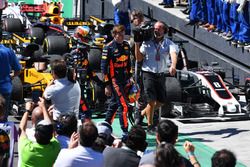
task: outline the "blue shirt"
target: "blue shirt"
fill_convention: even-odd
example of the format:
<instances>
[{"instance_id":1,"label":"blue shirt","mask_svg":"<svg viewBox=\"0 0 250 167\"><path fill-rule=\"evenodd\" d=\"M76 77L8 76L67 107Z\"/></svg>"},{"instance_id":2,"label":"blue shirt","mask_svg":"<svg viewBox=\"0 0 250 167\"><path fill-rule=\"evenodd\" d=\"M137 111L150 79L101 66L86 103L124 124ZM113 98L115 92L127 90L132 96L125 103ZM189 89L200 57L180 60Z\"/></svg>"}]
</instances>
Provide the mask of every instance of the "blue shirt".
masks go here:
<instances>
[{"instance_id":1,"label":"blue shirt","mask_svg":"<svg viewBox=\"0 0 250 167\"><path fill-rule=\"evenodd\" d=\"M140 48L140 51L144 56L142 68L143 71L155 73L160 73L167 72L168 68L170 65L169 54L173 52L178 52L178 46L175 44L170 40L166 38L164 38L164 40L158 44L152 40L143 42Z\"/></svg>"},{"instance_id":2,"label":"blue shirt","mask_svg":"<svg viewBox=\"0 0 250 167\"><path fill-rule=\"evenodd\" d=\"M20 66L19 61L14 53L11 49L4 46L5 45L0 44L0 93L5 93L3 94L11 93L12 89L12 85L10 73L11 73L11 70L18 71L22 70L21 69L21 64Z\"/></svg>"}]
</instances>

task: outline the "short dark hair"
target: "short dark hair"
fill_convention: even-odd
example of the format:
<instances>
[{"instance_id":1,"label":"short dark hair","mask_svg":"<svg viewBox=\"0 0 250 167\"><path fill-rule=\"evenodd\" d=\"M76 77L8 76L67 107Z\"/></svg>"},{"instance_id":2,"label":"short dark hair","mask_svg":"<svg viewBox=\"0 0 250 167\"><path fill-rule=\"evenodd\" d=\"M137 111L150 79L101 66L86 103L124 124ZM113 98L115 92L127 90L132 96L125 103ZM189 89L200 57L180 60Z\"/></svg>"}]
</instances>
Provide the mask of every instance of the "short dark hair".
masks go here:
<instances>
[{"instance_id":1,"label":"short dark hair","mask_svg":"<svg viewBox=\"0 0 250 167\"><path fill-rule=\"evenodd\" d=\"M80 126L79 132L80 136L80 144L83 146L88 147L92 147L95 141L98 136L98 132L97 128L93 122L89 121L84 123Z\"/></svg>"},{"instance_id":2,"label":"short dark hair","mask_svg":"<svg viewBox=\"0 0 250 167\"><path fill-rule=\"evenodd\" d=\"M67 68L66 63L64 60L55 59L57 60L54 60L51 64L51 69L55 74L58 78L62 78L66 77L67 72Z\"/></svg>"},{"instance_id":3,"label":"short dark hair","mask_svg":"<svg viewBox=\"0 0 250 167\"><path fill-rule=\"evenodd\" d=\"M35 129L35 137L38 144L45 145L49 144L51 139L52 139L53 135L54 129L52 124L48 125L40 125L39 122Z\"/></svg>"},{"instance_id":4,"label":"short dark hair","mask_svg":"<svg viewBox=\"0 0 250 167\"><path fill-rule=\"evenodd\" d=\"M56 126L56 130L57 134L62 135L69 137L71 137L71 136L73 132L77 132L77 119L74 113L73 112L71 113L64 113L60 114L60 115L56 124L57 124Z\"/></svg>"},{"instance_id":5,"label":"short dark hair","mask_svg":"<svg viewBox=\"0 0 250 167\"><path fill-rule=\"evenodd\" d=\"M163 142L159 144L156 151L155 162L155 167L174 167L181 166L181 164L183 164L182 158L181 156L175 148L173 144L164 142Z\"/></svg>"},{"instance_id":6,"label":"short dark hair","mask_svg":"<svg viewBox=\"0 0 250 167\"><path fill-rule=\"evenodd\" d=\"M138 125L133 125L135 126L131 127L130 131L128 133L128 137L126 141L126 146L133 150L139 150L143 152L144 152L147 146L146 137L146 133L142 127Z\"/></svg>"},{"instance_id":7,"label":"short dark hair","mask_svg":"<svg viewBox=\"0 0 250 167\"><path fill-rule=\"evenodd\" d=\"M160 121L157 127L157 131L159 138L160 142L165 142L173 144L175 144L178 134L178 127L175 123L170 120L163 120L161 121Z\"/></svg>"},{"instance_id":8,"label":"short dark hair","mask_svg":"<svg viewBox=\"0 0 250 167\"><path fill-rule=\"evenodd\" d=\"M230 151L226 149L221 149L223 150L216 151L213 155L211 159L212 163L212 167L235 167L236 163L236 158L233 152Z\"/></svg>"},{"instance_id":9,"label":"short dark hair","mask_svg":"<svg viewBox=\"0 0 250 167\"><path fill-rule=\"evenodd\" d=\"M120 32L126 31L124 30L126 29L124 25L117 24L119 25L115 25L112 30L112 34L113 36Z\"/></svg>"}]
</instances>

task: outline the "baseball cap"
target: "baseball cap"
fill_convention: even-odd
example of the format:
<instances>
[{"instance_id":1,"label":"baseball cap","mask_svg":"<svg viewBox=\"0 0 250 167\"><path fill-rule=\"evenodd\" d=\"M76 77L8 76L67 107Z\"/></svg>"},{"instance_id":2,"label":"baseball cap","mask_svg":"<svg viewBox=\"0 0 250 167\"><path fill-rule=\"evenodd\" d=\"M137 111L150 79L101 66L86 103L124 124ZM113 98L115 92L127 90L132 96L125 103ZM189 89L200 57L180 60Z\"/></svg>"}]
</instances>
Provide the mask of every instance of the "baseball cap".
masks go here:
<instances>
[{"instance_id":1,"label":"baseball cap","mask_svg":"<svg viewBox=\"0 0 250 167\"><path fill-rule=\"evenodd\" d=\"M99 137L103 138L105 141L107 145L112 145L113 141L114 141L114 137L112 135L113 130L111 125L107 122L106 121L103 121L99 122L95 125L97 126L98 132Z\"/></svg>"}]
</instances>

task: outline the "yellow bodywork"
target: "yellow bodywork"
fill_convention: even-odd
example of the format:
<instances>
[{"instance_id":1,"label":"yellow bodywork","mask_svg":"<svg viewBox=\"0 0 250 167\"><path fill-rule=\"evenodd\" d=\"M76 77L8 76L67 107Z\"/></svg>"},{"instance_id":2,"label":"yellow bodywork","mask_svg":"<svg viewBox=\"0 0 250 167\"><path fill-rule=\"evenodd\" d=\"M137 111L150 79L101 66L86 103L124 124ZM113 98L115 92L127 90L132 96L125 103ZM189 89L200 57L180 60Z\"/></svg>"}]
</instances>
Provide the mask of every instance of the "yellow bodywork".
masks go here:
<instances>
[{"instance_id":1,"label":"yellow bodywork","mask_svg":"<svg viewBox=\"0 0 250 167\"><path fill-rule=\"evenodd\" d=\"M39 90L44 91L44 90L49 82L54 78L52 77L51 73L45 72L38 72L35 68L31 68L29 69L24 69L24 81L22 82L27 83L28 83L32 85L32 90L38 89Z\"/></svg>"}]
</instances>

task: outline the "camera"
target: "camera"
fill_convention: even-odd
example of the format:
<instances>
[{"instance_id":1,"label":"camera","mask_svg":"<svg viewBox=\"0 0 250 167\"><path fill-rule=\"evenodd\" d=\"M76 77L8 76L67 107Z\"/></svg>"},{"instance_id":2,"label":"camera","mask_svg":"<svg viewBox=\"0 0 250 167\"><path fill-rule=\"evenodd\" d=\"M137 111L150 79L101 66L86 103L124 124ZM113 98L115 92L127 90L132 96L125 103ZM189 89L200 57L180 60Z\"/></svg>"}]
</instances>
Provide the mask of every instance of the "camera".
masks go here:
<instances>
[{"instance_id":1,"label":"camera","mask_svg":"<svg viewBox=\"0 0 250 167\"><path fill-rule=\"evenodd\" d=\"M154 35L154 27L152 23L153 22L147 22L145 23L139 27L135 28L132 30L134 35L134 41L137 42L149 41L149 40L153 39Z\"/></svg>"}]
</instances>

